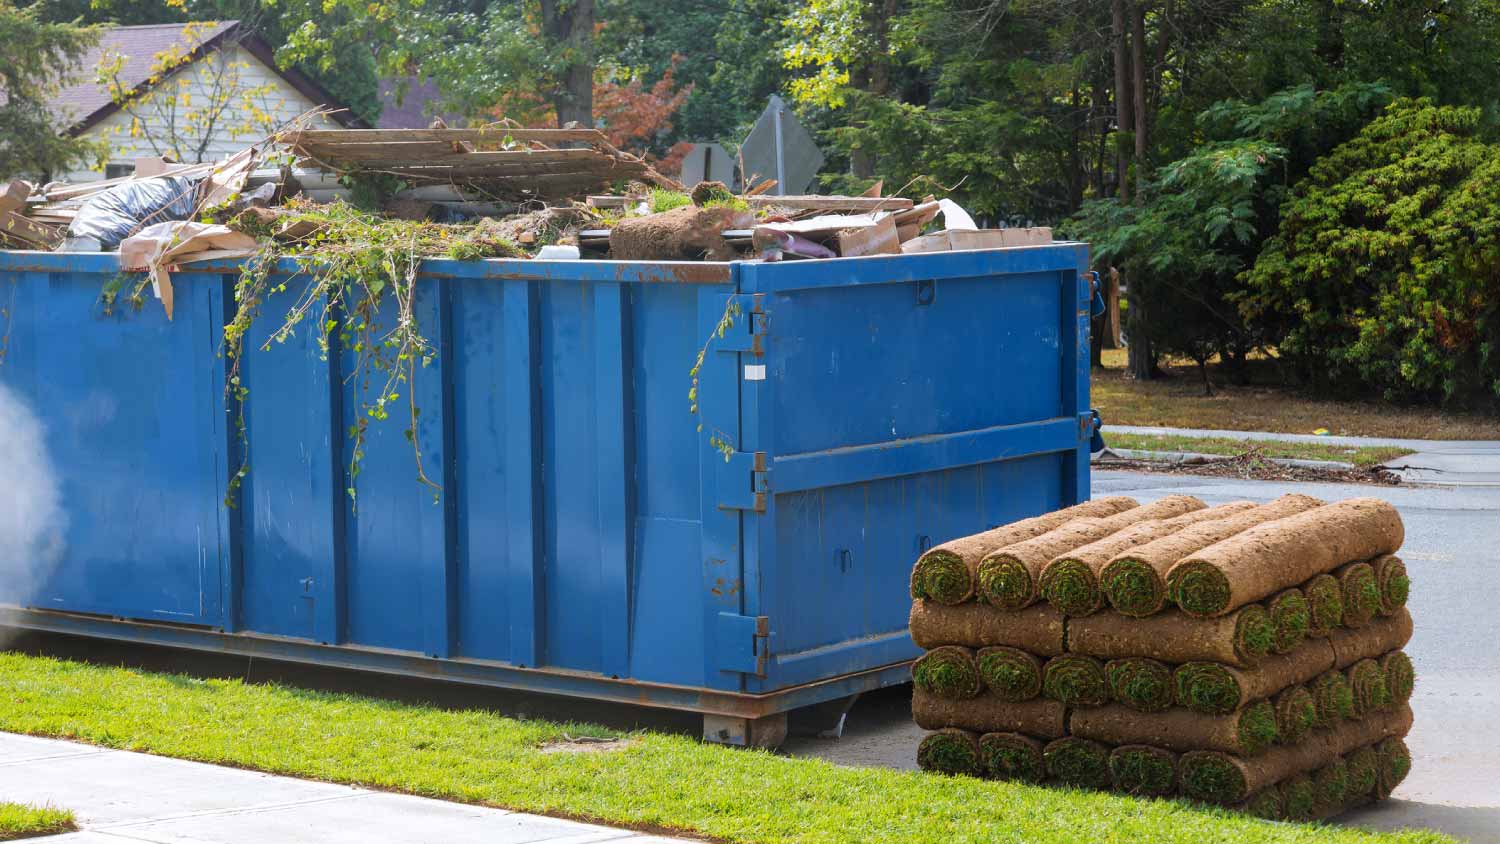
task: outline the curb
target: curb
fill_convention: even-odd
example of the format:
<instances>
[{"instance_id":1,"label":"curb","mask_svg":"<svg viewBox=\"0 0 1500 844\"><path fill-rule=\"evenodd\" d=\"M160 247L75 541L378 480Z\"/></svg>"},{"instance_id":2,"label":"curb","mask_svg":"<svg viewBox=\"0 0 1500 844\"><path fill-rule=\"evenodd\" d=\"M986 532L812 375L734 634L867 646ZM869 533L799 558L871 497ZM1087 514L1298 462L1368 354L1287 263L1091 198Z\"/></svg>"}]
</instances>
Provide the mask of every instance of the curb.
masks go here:
<instances>
[{"instance_id":1,"label":"curb","mask_svg":"<svg viewBox=\"0 0 1500 844\"><path fill-rule=\"evenodd\" d=\"M1091 463L1097 462L1106 455L1133 460L1188 465L1223 462L1235 459L1235 456L1184 452L1152 451L1107 447L1103 450L1091 455ZM1337 471L1355 471L1356 467L1352 463L1337 461L1325 461L1291 458L1263 458L1269 462L1288 467Z\"/></svg>"}]
</instances>

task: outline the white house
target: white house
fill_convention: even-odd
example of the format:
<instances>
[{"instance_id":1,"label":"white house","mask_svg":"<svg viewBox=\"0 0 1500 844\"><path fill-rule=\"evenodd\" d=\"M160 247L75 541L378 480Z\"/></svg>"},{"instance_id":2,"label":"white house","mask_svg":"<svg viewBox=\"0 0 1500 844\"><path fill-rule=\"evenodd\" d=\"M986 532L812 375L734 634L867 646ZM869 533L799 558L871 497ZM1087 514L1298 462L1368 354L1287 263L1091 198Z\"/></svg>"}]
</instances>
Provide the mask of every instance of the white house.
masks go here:
<instances>
[{"instance_id":1,"label":"white house","mask_svg":"<svg viewBox=\"0 0 1500 844\"><path fill-rule=\"evenodd\" d=\"M294 119L319 107L344 109L327 91L298 71L277 69L269 44L234 21L116 27L105 32L99 44L84 58L78 82L64 89L55 100L54 112L67 133L106 139L110 149L107 164L100 169L51 174L54 179L79 183L133 173L137 157L165 156L183 163L218 160L262 139ZM310 128L366 128L366 124L345 111L316 118Z\"/></svg>"}]
</instances>

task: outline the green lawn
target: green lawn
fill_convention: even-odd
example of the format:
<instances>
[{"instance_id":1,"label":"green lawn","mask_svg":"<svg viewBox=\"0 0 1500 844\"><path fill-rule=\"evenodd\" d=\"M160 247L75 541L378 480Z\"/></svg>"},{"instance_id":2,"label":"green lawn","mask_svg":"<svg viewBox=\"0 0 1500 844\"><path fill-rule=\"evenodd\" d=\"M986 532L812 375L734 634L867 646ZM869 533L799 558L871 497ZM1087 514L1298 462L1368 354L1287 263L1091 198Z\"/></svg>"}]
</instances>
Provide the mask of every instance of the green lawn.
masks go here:
<instances>
[{"instance_id":1,"label":"green lawn","mask_svg":"<svg viewBox=\"0 0 1500 844\"><path fill-rule=\"evenodd\" d=\"M734 842L1028 842L1151 842L1155 844L1226 842L1350 844L1451 844L1452 839L1426 830L1387 835L1349 829L1270 823L1166 801L1145 802L1102 793L1079 793L890 770L858 768L706 745L685 737L642 733L611 752L547 752L544 748L572 737L614 735L599 727L505 718L485 711L453 711L338 694L144 672L0 652L0 730L81 740L105 746L645 829L682 832Z\"/></svg>"},{"instance_id":2,"label":"green lawn","mask_svg":"<svg viewBox=\"0 0 1500 844\"><path fill-rule=\"evenodd\" d=\"M1395 447L1363 447L1355 448L1330 444L1281 441L1250 441L1224 437L1201 437L1120 433L1105 433L1105 441L1109 447L1140 450L1190 452L1218 455L1238 455L1253 447L1261 449L1267 457L1337 461L1352 463L1359 468L1385 464L1414 452L1410 449Z\"/></svg>"},{"instance_id":3,"label":"green lawn","mask_svg":"<svg viewBox=\"0 0 1500 844\"><path fill-rule=\"evenodd\" d=\"M7 841L43 835L57 834L74 830L76 827L72 811L46 807L37 807L14 803L0 801L0 841Z\"/></svg>"}]
</instances>

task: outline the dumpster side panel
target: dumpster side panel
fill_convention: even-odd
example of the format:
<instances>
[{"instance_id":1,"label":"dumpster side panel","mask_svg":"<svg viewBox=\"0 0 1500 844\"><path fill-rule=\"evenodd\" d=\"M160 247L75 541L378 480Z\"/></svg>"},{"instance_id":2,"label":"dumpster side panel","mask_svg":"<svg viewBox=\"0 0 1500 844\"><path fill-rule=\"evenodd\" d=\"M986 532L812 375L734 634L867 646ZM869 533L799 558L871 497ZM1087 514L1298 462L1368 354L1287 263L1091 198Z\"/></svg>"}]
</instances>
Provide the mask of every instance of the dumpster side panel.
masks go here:
<instances>
[{"instance_id":1,"label":"dumpster side panel","mask_svg":"<svg viewBox=\"0 0 1500 844\"><path fill-rule=\"evenodd\" d=\"M35 489L10 488L8 495L43 496L51 486L61 510L49 525L32 520L12 527L26 534L7 540L20 546L5 550L25 558L7 561L9 576L0 575L0 601L150 620L214 625L222 619L225 524L220 511L224 481L222 362L216 357L223 292L215 277L205 284L185 280L177 289L177 321L171 323L150 293L139 313L122 301L115 315L103 315L98 296L118 270L112 256L70 256L38 272L8 266L0 270L0 323L5 358L0 362L1 414L19 430L4 435L39 438L38 478L5 477L6 485L34 483Z\"/></svg>"}]
</instances>

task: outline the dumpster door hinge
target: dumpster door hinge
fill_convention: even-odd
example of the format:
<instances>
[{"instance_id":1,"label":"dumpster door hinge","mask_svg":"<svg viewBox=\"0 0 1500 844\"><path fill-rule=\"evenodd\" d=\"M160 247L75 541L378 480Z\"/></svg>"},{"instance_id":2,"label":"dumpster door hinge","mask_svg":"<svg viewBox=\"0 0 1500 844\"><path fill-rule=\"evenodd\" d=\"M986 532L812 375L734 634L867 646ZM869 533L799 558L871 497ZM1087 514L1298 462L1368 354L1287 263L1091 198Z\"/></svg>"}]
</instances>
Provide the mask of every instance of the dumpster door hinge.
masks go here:
<instances>
[{"instance_id":1,"label":"dumpster door hinge","mask_svg":"<svg viewBox=\"0 0 1500 844\"><path fill-rule=\"evenodd\" d=\"M769 658L771 633L768 616L745 616L721 611L718 616L718 642L720 650L720 670L765 677Z\"/></svg>"},{"instance_id":2,"label":"dumpster door hinge","mask_svg":"<svg viewBox=\"0 0 1500 844\"><path fill-rule=\"evenodd\" d=\"M763 308L764 294L741 294L726 298L726 310L723 324L725 329L722 337L713 338L712 345L718 352L746 352L757 357L765 355L764 342L768 326L768 315ZM741 306L737 314L730 313L728 301L732 297Z\"/></svg>"},{"instance_id":3,"label":"dumpster door hinge","mask_svg":"<svg viewBox=\"0 0 1500 844\"><path fill-rule=\"evenodd\" d=\"M718 467L718 505L720 509L736 509L763 513L766 509L766 497L771 492L770 471L765 452L732 452Z\"/></svg>"}]
</instances>

